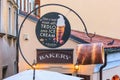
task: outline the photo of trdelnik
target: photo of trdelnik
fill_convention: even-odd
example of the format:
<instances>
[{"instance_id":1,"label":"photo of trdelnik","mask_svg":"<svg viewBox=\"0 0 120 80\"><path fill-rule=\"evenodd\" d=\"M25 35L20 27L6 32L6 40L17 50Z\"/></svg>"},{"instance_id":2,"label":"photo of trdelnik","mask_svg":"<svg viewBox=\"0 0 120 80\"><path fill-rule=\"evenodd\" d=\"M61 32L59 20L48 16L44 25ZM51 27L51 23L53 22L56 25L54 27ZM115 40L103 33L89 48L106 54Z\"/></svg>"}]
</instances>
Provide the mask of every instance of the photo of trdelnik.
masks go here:
<instances>
[{"instance_id":1,"label":"photo of trdelnik","mask_svg":"<svg viewBox=\"0 0 120 80\"><path fill-rule=\"evenodd\" d=\"M0 80L58 80L120 80L120 30L120 0L63 0L0 0Z\"/></svg>"}]
</instances>

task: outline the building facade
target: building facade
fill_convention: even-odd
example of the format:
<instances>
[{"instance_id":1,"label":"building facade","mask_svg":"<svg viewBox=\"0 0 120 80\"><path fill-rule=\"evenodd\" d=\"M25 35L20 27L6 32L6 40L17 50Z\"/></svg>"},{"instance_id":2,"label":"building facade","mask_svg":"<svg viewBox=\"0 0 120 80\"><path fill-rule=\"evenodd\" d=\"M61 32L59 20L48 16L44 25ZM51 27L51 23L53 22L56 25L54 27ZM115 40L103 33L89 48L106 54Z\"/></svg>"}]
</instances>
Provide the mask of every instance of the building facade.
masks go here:
<instances>
[{"instance_id":1,"label":"building facade","mask_svg":"<svg viewBox=\"0 0 120 80\"><path fill-rule=\"evenodd\" d=\"M103 80L119 80L120 78L120 70L119 72L120 64L120 58L118 57L120 54L119 50L120 48L111 48L111 50L109 50L109 54L107 54L107 64L106 65L103 69L103 74L102 72L103 76ZM94 74L92 75L93 79L94 80L99 79L99 67L102 65L97 65L94 70Z\"/></svg>"},{"instance_id":2,"label":"building facade","mask_svg":"<svg viewBox=\"0 0 120 80\"><path fill-rule=\"evenodd\" d=\"M28 13L32 11L36 8L40 6L40 0L18 0L19 10L22 11L27 12ZM34 11L35 12L31 14L38 16L39 18L40 16L40 9L38 9Z\"/></svg>"},{"instance_id":3,"label":"building facade","mask_svg":"<svg viewBox=\"0 0 120 80\"><path fill-rule=\"evenodd\" d=\"M71 32L70 36L68 40L63 46L56 48L49 48L41 44L39 40L37 40L36 33L36 28L37 20L38 22L40 16L36 17L32 15L29 16L26 20L22 26L22 28L20 36L20 46L22 53L19 53L19 70L20 72L28 69L31 69L31 67L26 63L21 54L23 54L27 61L32 65L34 61L35 60L37 64L35 69L39 69L55 71L66 74L71 75L76 75L82 77L86 80L100 80L100 71L99 73L100 67L102 65L79 65L79 70L76 70L75 67L78 56L78 55L76 52L76 48L78 44L95 43L103 42L102 43L104 44L105 54L107 51L108 56L107 57L107 64L105 68L103 70L103 80L112 80L119 79L119 74L120 76L119 70L118 72L120 66L119 63L119 57L117 57L117 60L112 56L119 56L120 48L120 41L119 39L115 39L118 37L117 35L108 35L112 37L116 37L116 38L112 38L98 35L92 38L89 38L84 32L83 27L84 27L82 23L81 22L72 11L66 9L66 8L59 6L54 5L50 6L46 6L41 8L40 12L38 11L34 13L38 13L42 16L51 12L57 12L62 14L70 21L71 29L72 29ZM105 14L109 15L107 16L101 14L101 16L99 14L98 8L103 8L99 11L105 12L107 8L109 6L110 7L116 11L117 8L120 7L120 6L115 6L118 7L114 9L114 8L109 5L115 5L113 2L107 0L105 3L104 0L103 0L98 3L95 2L97 1L90 2L92 1L89 2L91 6L86 5L86 1L82 1L84 2L77 0L76 2L68 1L55 0L51 0L51 2L50 2L47 0L41 1L35 0L35 4L34 7L38 7L40 2L41 2L41 5L55 3L68 6L74 10L79 14L81 14L82 18L86 21L86 23L91 30L92 31L94 30L102 35L111 34L113 27L114 26L110 25L111 29L109 28L108 27L109 24L104 24L104 22L112 23L110 22L114 20L109 19L110 17L108 16L113 15L111 11L111 14L109 13L110 11L106 12ZM19 16L19 24L21 24L24 19L29 12L27 13L24 11L26 10L24 7L24 10L21 10ZM56 57L52 55L51 56L50 52L55 53L53 52L59 53L61 54L63 61L58 56L58 54L55 55L59 58L56 58L52 63L49 58L52 57ZM72 60L70 59L68 62L64 60L63 53L65 56L66 52L65 54L66 50L68 54L69 53L71 53ZM103 30L101 27L101 22L106 26L104 30L107 32L103 32ZM94 26L93 24L91 24L93 19L95 23L97 21L98 24L94 23L94 24L98 26ZM98 17L93 16L92 14L95 14L95 11L97 15L99 15ZM108 4L108 6L107 7L105 6L106 5L102 6L99 4ZM91 27L88 25L93 25L94 27ZM80 11L78 7L79 6L81 7ZM37 59L39 58L42 62L41 62ZM115 3L119 2L120 1L115 1ZM94 11L90 11L91 8ZM68 5L68 3L71 4L73 5ZM85 14L87 17L87 18L84 16ZM102 19L104 17L107 19ZM117 17L117 21L119 21L118 19ZM98 21L100 20L104 20L102 21ZM94 34L90 34L88 35L92 35ZM45 54L45 55L43 54L44 52ZM61 62L59 61L60 59L61 61ZM87 19L89 18L90 20ZM116 65L113 64L115 63ZM112 72L111 74L109 73ZM82 31L83 29L83 33Z\"/></svg>"},{"instance_id":4,"label":"building facade","mask_svg":"<svg viewBox=\"0 0 120 80\"><path fill-rule=\"evenodd\" d=\"M29 12L33 10L34 6L34 0L20 0L18 1L19 9L22 11Z\"/></svg>"},{"instance_id":5,"label":"building facade","mask_svg":"<svg viewBox=\"0 0 120 80\"><path fill-rule=\"evenodd\" d=\"M0 80L2 80L2 79L12 75L16 73L17 73L17 59L16 55L17 56L16 44L17 28L16 30L17 24L17 11L18 7L17 4L17 0L0 0Z\"/></svg>"},{"instance_id":6,"label":"building facade","mask_svg":"<svg viewBox=\"0 0 120 80\"><path fill-rule=\"evenodd\" d=\"M100 67L102 65L97 64L99 65L92 64L94 65L79 65L79 70L76 70L75 67L78 56L77 52L76 51L78 44L95 43L103 42L102 43L104 44L105 54L107 51L108 57L107 61L107 65L103 71L103 80L112 79L115 75L119 75L119 71L118 71L115 69L118 65L118 70L119 68L119 57L115 57L115 58L112 56L119 56L120 48L119 43L120 45L120 40L118 39L111 38L103 36L97 35L92 40L83 32L78 31L74 30L71 30L71 33L69 38L67 42L62 46L58 48L49 48L41 44L37 39L35 32L36 25L38 20L38 18L31 15L26 20L22 28L20 36L20 44L22 53L29 63L32 65L34 61L35 60L37 64L36 67L36 69L40 69L45 70L55 71L66 74L71 75L76 75L80 77L82 77L86 80L100 80L100 71L99 73ZM67 50L67 53L71 53L72 55L72 61L70 64L69 62L71 59L68 61L66 61L64 59L66 58L62 57L63 59L64 61L63 61L59 58L61 57L55 58L55 60L51 62L49 58L51 57L49 56L54 56L49 53L53 52L51 53L57 52L55 53L63 52L59 54L59 56L64 54L65 56ZM31 68L25 61L21 55L21 53L19 53L19 70L20 72ZM23 12L20 12L19 17L19 23L22 23L23 20L27 14ZM116 72L112 72L110 76L109 71L113 71L113 70ZM39 62L38 58L41 59L42 62ZM118 64L114 65L115 61L116 63ZM45 54L45 55L43 54L44 52ZM61 62L59 61L60 59L61 61ZM91 33L90 35L92 35ZM114 43L113 41L114 39ZM117 60L118 62L116 62ZM109 66L110 65L112 66Z\"/></svg>"}]
</instances>

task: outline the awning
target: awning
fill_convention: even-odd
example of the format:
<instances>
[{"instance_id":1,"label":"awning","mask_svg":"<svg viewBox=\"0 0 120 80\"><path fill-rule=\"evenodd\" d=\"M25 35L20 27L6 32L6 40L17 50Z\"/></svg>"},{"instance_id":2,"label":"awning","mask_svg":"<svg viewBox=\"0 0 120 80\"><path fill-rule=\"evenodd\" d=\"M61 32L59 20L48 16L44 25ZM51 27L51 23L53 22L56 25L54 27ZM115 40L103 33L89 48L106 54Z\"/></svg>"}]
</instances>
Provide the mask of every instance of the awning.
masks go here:
<instances>
[{"instance_id":1,"label":"awning","mask_svg":"<svg viewBox=\"0 0 120 80\"><path fill-rule=\"evenodd\" d=\"M80 80L84 78L75 77L75 76L66 75L61 73L49 71L41 70L35 70L35 80ZM33 70L27 70L25 71L24 71L12 76L2 80L33 80Z\"/></svg>"}]
</instances>

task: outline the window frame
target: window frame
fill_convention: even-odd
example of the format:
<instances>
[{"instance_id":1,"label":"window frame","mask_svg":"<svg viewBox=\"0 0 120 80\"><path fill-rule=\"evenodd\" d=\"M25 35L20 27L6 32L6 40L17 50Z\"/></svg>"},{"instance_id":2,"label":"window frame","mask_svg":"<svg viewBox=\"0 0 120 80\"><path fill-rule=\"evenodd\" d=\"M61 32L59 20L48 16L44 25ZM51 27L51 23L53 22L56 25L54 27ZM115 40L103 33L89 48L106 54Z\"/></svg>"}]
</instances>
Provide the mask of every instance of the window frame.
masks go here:
<instances>
[{"instance_id":1,"label":"window frame","mask_svg":"<svg viewBox=\"0 0 120 80\"><path fill-rule=\"evenodd\" d=\"M2 15L3 15L3 3L2 5L3 1L4 0L0 0L0 34L4 35L4 25L3 27L4 22L3 24L4 20L3 22L4 19Z\"/></svg>"},{"instance_id":2,"label":"window frame","mask_svg":"<svg viewBox=\"0 0 120 80\"><path fill-rule=\"evenodd\" d=\"M12 32L12 5L10 4L8 8L8 34L10 34L11 36Z\"/></svg>"},{"instance_id":3,"label":"window frame","mask_svg":"<svg viewBox=\"0 0 120 80\"><path fill-rule=\"evenodd\" d=\"M3 3L2 5L3 0L0 0L0 37L3 37L5 34L3 23L4 24L3 22L5 21L3 21L4 19L2 15L3 13L3 5L2 7Z\"/></svg>"},{"instance_id":4,"label":"window frame","mask_svg":"<svg viewBox=\"0 0 120 80\"><path fill-rule=\"evenodd\" d=\"M8 67L8 65L4 65L3 67L2 65L2 79L6 78Z\"/></svg>"},{"instance_id":5,"label":"window frame","mask_svg":"<svg viewBox=\"0 0 120 80\"><path fill-rule=\"evenodd\" d=\"M17 13L15 9L14 14L14 26L13 31L13 35L16 36L16 31L17 21L16 23Z\"/></svg>"}]
</instances>

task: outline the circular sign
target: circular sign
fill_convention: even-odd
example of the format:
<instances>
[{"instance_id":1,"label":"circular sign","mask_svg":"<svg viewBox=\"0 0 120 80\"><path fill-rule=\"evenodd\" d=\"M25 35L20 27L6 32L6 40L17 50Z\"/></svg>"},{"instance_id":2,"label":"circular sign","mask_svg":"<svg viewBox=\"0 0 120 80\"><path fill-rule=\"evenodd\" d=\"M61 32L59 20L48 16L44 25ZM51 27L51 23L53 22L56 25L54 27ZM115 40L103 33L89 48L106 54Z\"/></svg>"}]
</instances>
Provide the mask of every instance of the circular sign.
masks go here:
<instances>
[{"instance_id":1,"label":"circular sign","mask_svg":"<svg viewBox=\"0 0 120 80\"><path fill-rule=\"evenodd\" d=\"M42 16L38 21L36 27L36 34L37 38L40 42L41 44L47 47L52 48L56 48L61 46L65 44L65 43L68 39L70 35L71 30L69 22L65 16L59 13L55 12L52 12L48 13Z\"/></svg>"}]
</instances>

